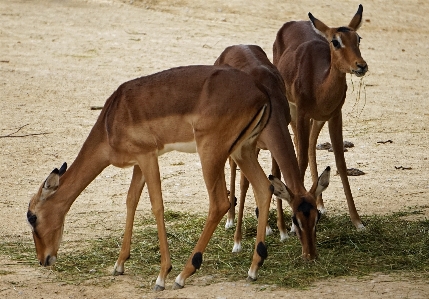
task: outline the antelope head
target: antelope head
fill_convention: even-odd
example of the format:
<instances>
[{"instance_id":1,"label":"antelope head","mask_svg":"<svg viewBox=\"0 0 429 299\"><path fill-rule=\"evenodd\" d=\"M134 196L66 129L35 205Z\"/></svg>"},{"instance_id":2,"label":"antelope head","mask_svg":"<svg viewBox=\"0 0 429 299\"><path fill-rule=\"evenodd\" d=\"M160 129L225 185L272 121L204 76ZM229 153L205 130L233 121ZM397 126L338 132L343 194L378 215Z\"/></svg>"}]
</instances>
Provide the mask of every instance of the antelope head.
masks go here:
<instances>
[{"instance_id":1,"label":"antelope head","mask_svg":"<svg viewBox=\"0 0 429 299\"><path fill-rule=\"evenodd\" d=\"M360 4L358 10L347 27L330 28L322 22L314 17L311 13L308 14L314 30L328 41L330 47L331 57L331 64L334 64L337 69L344 73L349 73L354 74L359 77L364 76L368 69L367 64L361 55L359 47L361 38L356 32L361 25L362 21L362 16L363 8Z\"/></svg>"},{"instance_id":2,"label":"antelope head","mask_svg":"<svg viewBox=\"0 0 429 299\"><path fill-rule=\"evenodd\" d=\"M328 187L330 176L330 167L327 167L314 184L308 193L304 195L296 195L280 180L270 174L269 179L274 188L274 195L288 202L292 209L292 220L295 227L295 231L302 245L302 257L306 260L313 260L317 257L316 242L316 225L320 218L321 214L318 210L315 199Z\"/></svg>"},{"instance_id":3,"label":"antelope head","mask_svg":"<svg viewBox=\"0 0 429 299\"><path fill-rule=\"evenodd\" d=\"M40 265L47 266L51 266L56 262L57 254L62 236L66 210L62 207L61 202L53 197L59 185L59 179L65 172L67 168L67 164L65 162L60 169L55 168L49 175L39 188L38 192L34 195L30 201L27 214L27 220L31 227L37 255Z\"/></svg>"}]
</instances>

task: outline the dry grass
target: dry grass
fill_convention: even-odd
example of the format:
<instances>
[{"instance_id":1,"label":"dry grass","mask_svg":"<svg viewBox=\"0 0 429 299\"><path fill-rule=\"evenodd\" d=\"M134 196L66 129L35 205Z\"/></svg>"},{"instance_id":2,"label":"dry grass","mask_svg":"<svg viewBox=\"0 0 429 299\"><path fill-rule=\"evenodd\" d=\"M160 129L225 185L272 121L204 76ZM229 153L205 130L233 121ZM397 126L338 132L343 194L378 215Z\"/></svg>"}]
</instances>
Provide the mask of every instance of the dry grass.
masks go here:
<instances>
[{"instance_id":1,"label":"dry grass","mask_svg":"<svg viewBox=\"0 0 429 299\"><path fill-rule=\"evenodd\" d=\"M278 240L278 231L267 238L269 256L260 271L260 276L257 283L290 287L304 288L316 281L341 276L363 276L373 273L388 273L397 272L428 276L429 272L429 220L407 221L401 217L422 213L417 208L385 216L374 216L362 217L368 229L359 232L354 229L347 215L323 217L318 225L318 245L319 259L315 262L304 262L300 257L301 246L295 236L283 243ZM110 273L118 255L121 242L121 232L115 231L111 237L87 240L85 246L81 246L72 252L62 254L52 271L56 280L77 284L82 283L103 284L111 282ZM243 252L236 254L231 253L233 242L233 231L227 231L220 225L213 236L205 253L202 268L189 280L205 276L211 276L210 283L245 279L253 251L256 222L255 217L247 217L244 222ZM131 258L126 264L126 275L138 276L142 282L142 288L151 288L158 273L160 256L157 233L152 216L135 223ZM166 220L173 267L168 279L173 280L182 268L199 236L205 221L205 216L171 211L167 211ZM34 246L30 241L0 242L0 254L23 263L36 266ZM271 227L275 227L274 211L270 216ZM76 245L68 243L61 246L67 247ZM286 213L286 219L290 221L290 215Z\"/></svg>"}]
</instances>

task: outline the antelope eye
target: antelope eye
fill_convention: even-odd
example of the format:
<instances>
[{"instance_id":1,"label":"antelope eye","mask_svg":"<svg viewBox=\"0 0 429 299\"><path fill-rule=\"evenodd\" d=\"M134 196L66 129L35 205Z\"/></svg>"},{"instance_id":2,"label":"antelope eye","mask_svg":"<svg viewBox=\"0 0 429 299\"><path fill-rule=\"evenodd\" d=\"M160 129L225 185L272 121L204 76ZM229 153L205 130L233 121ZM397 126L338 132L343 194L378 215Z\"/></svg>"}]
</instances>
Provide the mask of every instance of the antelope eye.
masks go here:
<instances>
[{"instance_id":1,"label":"antelope eye","mask_svg":"<svg viewBox=\"0 0 429 299\"><path fill-rule=\"evenodd\" d=\"M333 46L337 49L339 49L341 46L338 40L333 39L332 42Z\"/></svg>"},{"instance_id":2,"label":"antelope eye","mask_svg":"<svg viewBox=\"0 0 429 299\"><path fill-rule=\"evenodd\" d=\"M37 219L37 216L29 211L27 213L27 219L31 226L32 225L34 227L36 223Z\"/></svg>"}]
</instances>

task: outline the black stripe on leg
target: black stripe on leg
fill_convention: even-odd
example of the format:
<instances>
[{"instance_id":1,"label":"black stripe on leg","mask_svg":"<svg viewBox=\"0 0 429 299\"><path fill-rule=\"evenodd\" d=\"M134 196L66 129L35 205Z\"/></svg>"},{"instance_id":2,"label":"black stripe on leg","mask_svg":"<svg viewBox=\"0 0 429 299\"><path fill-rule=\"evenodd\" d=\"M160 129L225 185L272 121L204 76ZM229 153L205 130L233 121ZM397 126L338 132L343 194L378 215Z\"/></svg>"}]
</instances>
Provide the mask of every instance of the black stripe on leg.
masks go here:
<instances>
[{"instance_id":1,"label":"black stripe on leg","mask_svg":"<svg viewBox=\"0 0 429 299\"><path fill-rule=\"evenodd\" d=\"M268 256L267 248L263 242L259 242L256 249L257 254L261 257L261 261L258 264L259 268L260 267L263 265L264 261Z\"/></svg>"},{"instance_id":2,"label":"black stripe on leg","mask_svg":"<svg viewBox=\"0 0 429 299\"><path fill-rule=\"evenodd\" d=\"M192 264L196 269L200 269L202 262L202 253L200 252L196 252L192 258Z\"/></svg>"}]
</instances>

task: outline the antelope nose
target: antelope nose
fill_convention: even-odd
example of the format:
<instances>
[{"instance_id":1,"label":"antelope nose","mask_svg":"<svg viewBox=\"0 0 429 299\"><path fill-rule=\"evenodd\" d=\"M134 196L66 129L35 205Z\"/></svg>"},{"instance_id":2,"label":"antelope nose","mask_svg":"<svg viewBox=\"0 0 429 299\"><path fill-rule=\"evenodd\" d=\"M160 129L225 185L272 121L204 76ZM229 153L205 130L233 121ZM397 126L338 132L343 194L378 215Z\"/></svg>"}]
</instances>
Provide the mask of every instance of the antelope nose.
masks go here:
<instances>
[{"instance_id":1,"label":"antelope nose","mask_svg":"<svg viewBox=\"0 0 429 299\"><path fill-rule=\"evenodd\" d=\"M45 268L47 266L49 266L50 255L48 255L45 260L44 264Z\"/></svg>"},{"instance_id":2,"label":"antelope nose","mask_svg":"<svg viewBox=\"0 0 429 299\"><path fill-rule=\"evenodd\" d=\"M359 71L365 73L367 71L368 67L366 63L367 62L362 62L364 63L357 63L357 67L361 70Z\"/></svg>"}]
</instances>

